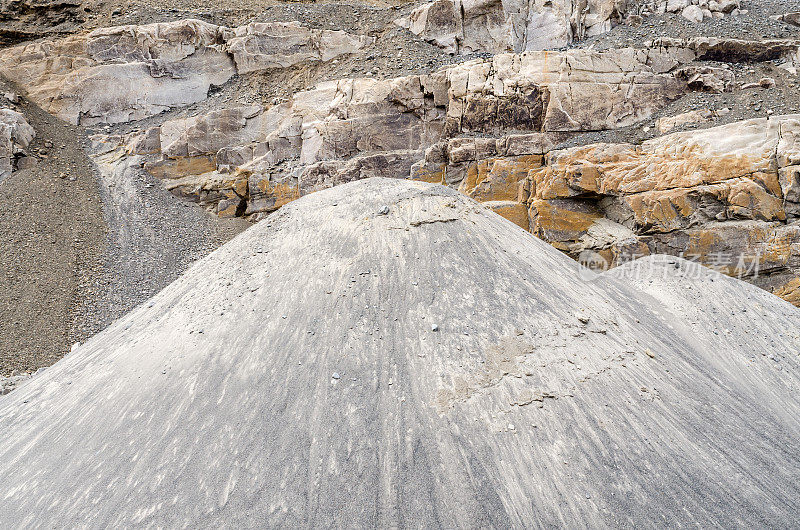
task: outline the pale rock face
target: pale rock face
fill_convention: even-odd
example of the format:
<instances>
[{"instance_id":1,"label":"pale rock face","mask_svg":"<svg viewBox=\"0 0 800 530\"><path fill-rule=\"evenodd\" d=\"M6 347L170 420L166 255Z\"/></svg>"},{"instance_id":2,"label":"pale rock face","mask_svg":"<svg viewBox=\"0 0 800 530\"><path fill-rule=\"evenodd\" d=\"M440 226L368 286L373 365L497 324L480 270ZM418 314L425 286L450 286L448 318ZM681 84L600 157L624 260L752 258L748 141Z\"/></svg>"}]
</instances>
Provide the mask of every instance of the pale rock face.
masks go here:
<instances>
[{"instance_id":1,"label":"pale rock face","mask_svg":"<svg viewBox=\"0 0 800 530\"><path fill-rule=\"evenodd\" d=\"M706 19L723 16L739 7L739 0L653 0L649 1L615 0L435 0L419 7L408 16L395 21L398 25L454 54L463 54L477 52L495 53L558 49L578 40L607 32L630 16L639 13L676 13L693 22L699 23Z\"/></svg>"},{"instance_id":2,"label":"pale rock face","mask_svg":"<svg viewBox=\"0 0 800 530\"><path fill-rule=\"evenodd\" d=\"M656 122L656 127L661 134L666 134L674 129L684 125L708 122L712 120L715 113L708 109L698 109L674 116L659 118Z\"/></svg>"},{"instance_id":3,"label":"pale rock face","mask_svg":"<svg viewBox=\"0 0 800 530\"><path fill-rule=\"evenodd\" d=\"M21 155L35 137L35 131L22 114L10 109L0 109L0 181L9 176L15 168L16 164L16 158Z\"/></svg>"},{"instance_id":4,"label":"pale rock face","mask_svg":"<svg viewBox=\"0 0 800 530\"><path fill-rule=\"evenodd\" d=\"M144 118L174 107L183 106L206 99L209 85L225 83L235 72L233 61L219 46L222 42L219 27L196 20L141 26L124 26L97 30L85 36L73 36L59 40L47 40L0 51L0 71L26 89L30 98L47 111L71 123L89 125L100 123L118 123Z\"/></svg>"},{"instance_id":5,"label":"pale rock face","mask_svg":"<svg viewBox=\"0 0 800 530\"><path fill-rule=\"evenodd\" d=\"M322 83L313 90L297 93L289 102L266 109L257 106L222 109L197 116L167 121L157 131L147 131L131 141L129 151L152 153L154 144L162 159L147 162L146 167L153 175L170 180L169 187L180 196L191 197L217 211L249 216L272 211L290 199L339 183L374 176L412 177L432 181L446 181L457 185L475 172L468 195L498 201L495 189L506 189L501 200L516 198L517 175L512 167L474 167L477 161L496 154L508 156L540 156L552 148L554 139L586 129L601 130L631 125L686 91L686 84L673 74L647 65L678 63L647 52L629 49L602 52L579 50L496 55L493 59L470 61L426 75L383 80L369 79L347 79ZM424 151L444 140L450 164L447 169L427 157ZM469 133L494 135L478 148L471 139L459 147L457 136ZM232 211L228 202L217 201L239 201Z\"/></svg>"},{"instance_id":6,"label":"pale rock face","mask_svg":"<svg viewBox=\"0 0 800 530\"><path fill-rule=\"evenodd\" d=\"M577 39L606 32L622 18L628 0L488 0L437 0L417 8L409 17L396 21L399 25L455 54L460 53L481 52L498 53L511 51L518 52L559 48Z\"/></svg>"},{"instance_id":7,"label":"pale rock face","mask_svg":"<svg viewBox=\"0 0 800 530\"><path fill-rule=\"evenodd\" d=\"M342 31L318 30L302 27L298 21L288 23L253 23L233 29L223 31L223 36L227 51L232 54L239 74L271 68L284 68L301 62L320 61L328 61L339 55L352 52L363 47L375 39L371 37L352 35Z\"/></svg>"},{"instance_id":8,"label":"pale rock face","mask_svg":"<svg viewBox=\"0 0 800 530\"><path fill-rule=\"evenodd\" d=\"M295 94L288 102L266 108L258 105L222 108L199 115L170 120L136 135L97 158L99 166L112 170L120 164L143 166L176 195L193 200L222 216L245 216L256 221L304 195L337 185L374 176L411 179L445 184L476 200L572 256L614 265L624 262L627 256L662 253L696 255L704 264L714 264L715 254L739 252L750 255L748 263L726 263L728 273L746 272L754 283L799 299L800 288L790 283L800 276L800 230L794 223L800 214L799 116L746 121L720 128L661 136L640 145L600 144L555 151L555 146L580 131L612 129L636 124L689 90L725 92L734 84L733 70L724 63L751 57L761 60L789 60L797 54L797 43L775 40L758 43L740 40L701 38L697 39L661 39L645 49L533 51L522 54L504 53L447 67L430 74L388 79L345 79L321 83L316 88ZM228 39L250 53L257 68L269 63L269 47L257 53L254 36L268 33L263 27ZM697 112L660 120L657 126L665 132L682 124L710 119L709 113ZM752 256L764 254L768 280L756 279L752 272ZM302 55L314 47L288 46ZM697 60L719 61L714 67L693 63ZM246 64L233 53L234 69Z\"/></svg>"},{"instance_id":9,"label":"pale rock face","mask_svg":"<svg viewBox=\"0 0 800 530\"><path fill-rule=\"evenodd\" d=\"M85 125L128 122L148 117L169 109L189 105L206 99L210 86L225 84L235 73L288 66L305 61L324 61L342 53L349 53L372 42L372 38L352 36L338 31L308 30L297 23L277 24L254 23L234 30L195 20L183 20L139 26L124 26L100 29L83 36L73 36L58 40L48 40L0 50L0 72L26 89L30 98L47 111L71 123Z\"/></svg>"}]
</instances>

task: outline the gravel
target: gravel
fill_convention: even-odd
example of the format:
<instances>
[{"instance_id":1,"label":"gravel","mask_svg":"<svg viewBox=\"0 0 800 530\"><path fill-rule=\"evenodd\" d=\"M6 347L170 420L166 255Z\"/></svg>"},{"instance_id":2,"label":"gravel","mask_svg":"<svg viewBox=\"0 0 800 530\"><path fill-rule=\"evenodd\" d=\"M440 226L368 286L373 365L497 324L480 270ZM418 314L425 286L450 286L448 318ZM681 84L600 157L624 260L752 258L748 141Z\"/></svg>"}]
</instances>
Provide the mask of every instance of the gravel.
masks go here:
<instances>
[{"instance_id":1,"label":"gravel","mask_svg":"<svg viewBox=\"0 0 800 530\"><path fill-rule=\"evenodd\" d=\"M117 177L100 175L87 155L89 141L84 130L57 120L23 98L16 109L24 114L38 134L28 152L39 161L33 168L16 171L0 183L0 270L4 271L0 287L0 377L16 372L28 373L53 364L69 351L74 343L84 341L173 281L193 262L199 259L250 225L242 220L223 220L171 195L152 177L137 168ZM0 79L0 93L17 88Z\"/></svg>"},{"instance_id":2,"label":"gravel","mask_svg":"<svg viewBox=\"0 0 800 530\"><path fill-rule=\"evenodd\" d=\"M21 98L16 110L23 112L38 134L28 152L39 161L35 167L17 171L0 183L0 269L2 276L0 287L0 377L16 372L30 372L53 363L69 350L71 344L85 338L91 331L82 329L80 322L102 291L102 264L106 234L99 191L91 163L81 148L83 132L52 117ZM13 90L11 86L0 80L3 91Z\"/></svg>"}]
</instances>

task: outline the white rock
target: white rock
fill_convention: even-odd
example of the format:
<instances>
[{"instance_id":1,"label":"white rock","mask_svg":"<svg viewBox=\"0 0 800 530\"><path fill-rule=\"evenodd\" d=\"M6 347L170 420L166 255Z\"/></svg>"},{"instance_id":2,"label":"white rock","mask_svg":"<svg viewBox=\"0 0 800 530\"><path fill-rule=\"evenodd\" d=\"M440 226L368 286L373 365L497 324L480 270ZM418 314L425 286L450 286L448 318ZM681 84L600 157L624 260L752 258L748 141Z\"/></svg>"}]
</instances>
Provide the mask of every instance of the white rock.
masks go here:
<instances>
[{"instance_id":1,"label":"white rock","mask_svg":"<svg viewBox=\"0 0 800 530\"><path fill-rule=\"evenodd\" d=\"M269 68L284 67L306 61L326 61L337 55L354 51L372 42L373 38L355 36L339 31L310 30L297 23L254 23L233 30L197 20L187 20L136 26L123 26L97 29L88 34L41 41L0 50L0 73L24 87L31 99L47 111L71 123L86 125L127 122L148 117L173 108L189 105L206 99L210 86L225 84L234 74Z\"/></svg>"},{"instance_id":2,"label":"white rock","mask_svg":"<svg viewBox=\"0 0 800 530\"><path fill-rule=\"evenodd\" d=\"M685 8L681 11L681 15L688 20L692 22L697 23L702 22L703 18L703 12L701 8L695 5L690 5Z\"/></svg>"},{"instance_id":3,"label":"white rock","mask_svg":"<svg viewBox=\"0 0 800 530\"><path fill-rule=\"evenodd\" d=\"M9 109L0 109L0 181L11 174L15 167L15 161L18 155L28 146L35 136L35 131L22 114L16 111Z\"/></svg>"},{"instance_id":4,"label":"white rock","mask_svg":"<svg viewBox=\"0 0 800 530\"><path fill-rule=\"evenodd\" d=\"M688 0L667 0L666 7L666 11L673 13L676 13L681 11L691 4Z\"/></svg>"}]
</instances>

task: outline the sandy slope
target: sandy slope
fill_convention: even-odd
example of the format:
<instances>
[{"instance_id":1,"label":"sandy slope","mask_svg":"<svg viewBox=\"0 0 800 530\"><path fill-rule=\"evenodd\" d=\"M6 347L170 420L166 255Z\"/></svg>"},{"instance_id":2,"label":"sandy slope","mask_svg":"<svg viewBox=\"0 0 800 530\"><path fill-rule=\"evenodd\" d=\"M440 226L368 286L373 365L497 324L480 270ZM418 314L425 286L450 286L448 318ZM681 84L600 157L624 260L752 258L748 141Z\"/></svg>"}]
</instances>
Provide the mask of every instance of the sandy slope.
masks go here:
<instances>
[{"instance_id":1,"label":"sandy slope","mask_svg":"<svg viewBox=\"0 0 800 530\"><path fill-rule=\"evenodd\" d=\"M200 262L162 292L0 402L0 526L220 526L433 526L450 527L558 525L577 526L662 525L791 526L800 512L799 309L749 285L717 276L686 277L692 265L643 262L606 276L583 279L571 259L456 192L428 184L370 178L304 197L248 230Z\"/></svg>"}]
</instances>

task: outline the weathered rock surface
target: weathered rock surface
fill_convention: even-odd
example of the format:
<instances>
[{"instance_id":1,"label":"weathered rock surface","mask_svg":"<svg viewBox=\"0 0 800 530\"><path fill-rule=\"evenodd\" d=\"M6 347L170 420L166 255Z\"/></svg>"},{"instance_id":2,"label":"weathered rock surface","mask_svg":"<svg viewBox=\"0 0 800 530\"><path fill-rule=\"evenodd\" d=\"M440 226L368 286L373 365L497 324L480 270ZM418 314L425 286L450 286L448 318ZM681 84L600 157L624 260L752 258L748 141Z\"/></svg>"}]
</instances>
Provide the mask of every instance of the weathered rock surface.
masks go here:
<instances>
[{"instance_id":1,"label":"weathered rock surface","mask_svg":"<svg viewBox=\"0 0 800 530\"><path fill-rule=\"evenodd\" d=\"M794 40L678 39L660 38L639 49L536 51L469 61L426 74L384 80L361 78L325 82L280 104L224 107L192 116L168 120L134 136L106 138L96 160L101 170L114 175L142 165L177 196L196 201L222 216L259 219L306 194L354 180L377 176L445 183L482 202L570 254L617 265L623 255L657 252L698 255L703 264L714 265L717 253L738 250L738 256L767 252L768 240L791 237L797 204L791 182L794 163L782 166L772 159L778 134L770 131L761 166L751 169L732 144L721 142L711 156L696 146L690 134L674 140L678 146L659 146L664 139L652 140L640 148L632 145L591 146L553 153L555 145L578 132L611 130L636 124L689 91L728 93L736 83L732 64L747 59L776 62L787 69L795 68L800 47ZM136 120L171 106L205 98L213 75L223 81L232 75L316 60L323 61L367 44L369 39L338 32L309 30L297 24L253 24L233 29L192 21L110 29L57 42L45 41L21 49L14 72L50 112L60 115L87 108L72 119L81 123ZM130 68L134 63L162 88L120 96L99 83L93 91L83 82L104 69ZM89 66L48 67L47 71L71 72L64 79L21 67L38 63L24 54L49 46L62 50L77 46ZM594 168L617 164L618 189L608 180L602 188L574 191L571 177L553 181L539 175L589 171L573 168L572 156ZM791 250L768 263L766 276L755 282L771 290L783 291L796 277ZM662 132L713 115L699 111L659 120ZM725 223L736 223L749 236L717 238ZM65 98L72 77L77 76L76 101ZM742 266L725 265L728 272L752 271L752 259ZM170 100L175 92L183 103L155 104L159 94ZM59 92L57 97L42 100L36 90ZM205 68L218 63L210 72L190 68L194 59ZM649 175L661 172L659 178L677 178L668 185ZM665 154L672 148L682 152L678 161ZM195 92L183 90L184 82L197 87Z\"/></svg>"},{"instance_id":2,"label":"weathered rock surface","mask_svg":"<svg viewBox=\"0 0 800 530\"><path fill-rule=\"evenodd\" d=\"M416 9L409 17L397 20L398 24L453 53L485 52L494 53L552 49L562 47L574 40L608 31L623 18L627 0L497 0L435 0Z\"/></svg>"},{"instance_id":3,"label":"weathered rock surface","mask_svg":"<svg viewBox=\"0 0 800 530\"><path fill-rule=\"evenodd\" d=\"M799 385L800 314L796 308L756 288L678 260L641 262L612 276L584 277L572 260L455 191L422 183L372 178L301 198L206 258L168 288L0 401L0 524L4 526L176 526L213 527L422 526L437 520L452 526L646 526L655 520L674 526L793 525L800 494L800 416Z\"/></svg>"},{"instance_id":4,"label":"weathered rock surface","mask_svg":"<svg viewBox=\"0 0 800 530\"><path fill-rule=\"evenodd\" d=\"M546 156L543 167L530 172L528 186L531 190L531 230L560 248L586 260L615 264L649 253L668 253L694 259L730 274L750 277L758 284L781 289L770 277L779 274L782 285L800 276L798 237L800 233L799 213L800 159L797 138L800 134L800 116L784 116L740 122L725 126L658 137L639 146L620 144L598 144L551 152Z\"/></svg>"},{"instance_id":5,"label":"weathered rock surface","mask_svg":"<svg viewBox=\"0 0 800 530\"><path fill-rule=\"evenodd\" d=\"M210 86L223 84L235 74L270 68L284 67L306 61L326 61L339 54L351 52L371 42L371 38L353 36L341 31L311 30L296 23L253 23L233 30L197 20L183 20L175 22L98 29L86 35L47 40L0 50L0 72L26 89L30 98L47 111L71 123L85 125L126 122L151 116L172 108L185 106L206 99Z\"/></svg>"},{"instance_id":6,"label":"weathered rock surface","mask_svg":"<svg viewBox=\"0 0 800 530\"><path fill-rule=\"evenodd\" d=\"M454 104L452 87L431 90L448 96L446 108L430 106L415 114L397 104L398 87L433 87L429 79L392 81L352 80L298 95L293 103L264 111L258 107L229 109L164 124L160 129L147 131L128 144L132 154L120 159L118 148L98 159L102 167L142 163L176 194L211 207L220 215L259 218L306 194L354 180L375 176L413 179L447 184L478 200L567 253L586 262L612 267L651 252L681 255L734 275L744 277L771 291L784 292L800 274L800 190L800 163L795 138L800 131L800 115L751 120L716 128L661 136L638 146L627 144L598 144L553 151L555 145L569 135L569 131L531 132L491 138L446 138L448 106ZM419 91L404 100L424 102L436 98ZM340 106L336 108L320 103L322 96ZM440 79L450 83L452 71L448 69Z\"/></svg>"},{"instance_id":7,"label":"weathered rock surface","mask_svg":"<svg viewBox=\"0 0 800 530\"><path fill-rule=\"evenodd\" d=\"M0 108L0 182L9 175L17 167L17 160L21 157L25 156L25 149L31 142L35 136L35 131L22 114L13 110Z\"/></svg>"},{"instance_id":8,"label":"weathered rock surface","mask_svg":"<svg viewBox=\"0 0 800 530\"><path fill-rule=\"evenodd\" d=\"M311 29L301 26L299 22L291 23L253 23L233 29L225 29L222 36L226 51L232 55L239 74L272 68L283 68L303 62L318 61L326 62L340 55L351 53L373 42L375 38L349 34L343 31L319 30Z\"/></svg>"},{"instance_id":9,"label":"weathered rock surface","mask_svg":"<svg viewBox=\"0 0 800 530\"><path fill-rule=\"evenodd\" d=\"M663 37L644 44L647 48L666 49L674 56L683 56L683 60L687 62L691 60L703 60L733 63L737 62L784 61L796 66L800 53L800 42L792 39L765 39L761 40L727 39L712 37L702 37L686 39Z\"/></svg>"},{"instance_id":10,"label":"weathered rock surface","mask_svg":"<svg viewBox=\"0 0 800 530\"><path fill-rule=\"evenodd\" d=\"M59 25L85 22L89 12L97 8L99 2L95 0L0 0L0 45L17 42L21 39L33 39L56 29Z\"/></svg>"},{"instance_id":11,"label":"weathered rock surface","mask_svg":"<svg viewBox=\"0 0 800 530\"><path fill-rule=\"evenodd\" d=\"M699 109L683 113L677 115L660 118L656 121L656 127L661 134L665 134L670 132L674 129L685 125L703 123L711 121L714 116L714 112L708 109Z\"/></svg>"},{"instance_id":12,"label":"weathered rock surface","mask_svg":"<svg viewBox=\"0 0 800 530\"><path fill-rule=\"evenodd\" d=\"M685 18L696 23L713 17L718 18L740 7L738 0L664 0L654 1L616 0L434 0L419 7L408 16L397 20L397 24L454 54L477 52L497 53L557 49L583 38L607 32L630 16L641 18L639 14L672 12L679 13Z\"/></svg>"},{"instance_id":13,"label":"weathered rock surface","mask_svg":"<svg viewBox=\"0 0 800 530\"><path fill-rule=\"evenodd\" d=\"M493 59L470 61L426 75L383 80L349 79L323 83L313 90L297 93L289 102L268 108L253 106L222 109L187 118L170 120L127 141L130 154L151 156L145 167L159 178L169 179L168 187L181 196L191 197L225 215L254 215L272 211L288 200L339 183L371 176L413 177L438 182L446 171L464 172L464 166L447 168L424 153L460 134L488 134L486 156L500 152L513 155L542 155L542 144L553 145L553 140L579 131L613 129L630 125L648 116L690 89L675 68L681 62L667 53L628 49L600 52L581 50L496 55ZM448 162L459 164L480 155L454 154ZM464 179L445 176L445 182ZM468 138L464 145L476 143Z\"/></svg>"}]
</instances>

